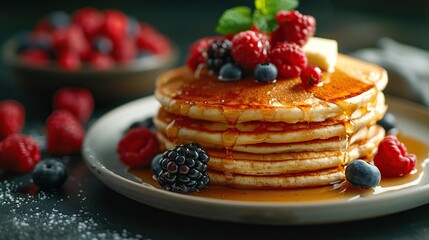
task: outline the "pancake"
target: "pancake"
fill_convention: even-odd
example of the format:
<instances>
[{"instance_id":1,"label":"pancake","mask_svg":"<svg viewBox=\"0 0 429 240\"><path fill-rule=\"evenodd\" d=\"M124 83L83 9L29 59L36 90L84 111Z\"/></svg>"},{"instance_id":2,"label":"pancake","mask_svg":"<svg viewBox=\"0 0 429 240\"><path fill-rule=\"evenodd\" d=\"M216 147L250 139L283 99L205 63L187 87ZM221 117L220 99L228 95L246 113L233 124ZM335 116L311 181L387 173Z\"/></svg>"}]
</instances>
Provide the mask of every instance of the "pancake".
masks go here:
<instances>
[{"instance_id":1,"label":"pancake","mask_svg":"<svg viewBox=\"0 0 429 240\"><path fill-rule=\"evenodd\" d=\"M276 82L271 84L261 84L250 78L234 82L217 81L217 77L209 75L202 75L196 78L191 70L185 67L172 70L163 74L157 79L155 95L165 110L171 113L195 119L200 119L215 122L222 122L232 124L250 121L265 121L295 123L300 122L320 122L330 118L353 112L362 107L369 108L380 91L384 89L387 83L387 74L384 69L376 65L368 63L343 55L339 55L335 71L331 73L323 72L324 85L308 91L303 87L299 78L293 79L280 79Z\"/></svg>"}]
</instances>

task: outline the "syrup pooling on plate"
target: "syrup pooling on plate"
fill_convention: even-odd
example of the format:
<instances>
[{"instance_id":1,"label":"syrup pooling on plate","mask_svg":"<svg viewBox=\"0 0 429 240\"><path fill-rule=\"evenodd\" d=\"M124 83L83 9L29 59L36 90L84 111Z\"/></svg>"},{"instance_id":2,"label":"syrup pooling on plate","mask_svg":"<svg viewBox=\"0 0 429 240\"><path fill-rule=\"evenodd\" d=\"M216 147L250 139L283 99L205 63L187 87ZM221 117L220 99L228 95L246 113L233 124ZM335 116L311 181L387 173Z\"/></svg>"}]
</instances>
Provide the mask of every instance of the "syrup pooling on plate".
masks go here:
<instances>
[{"instance_id":1,"label":"syrup pooling on plate","mask_svg":"<svg viewBox=\"0 0 429 240\"><path fill-rule=\"evenodd\" d=\"M406 146L409 152L413 153L417 156L418 162L415 169L410 173L402 177L390 178L382 178L380 185L374 188L367 189L354 187L346 182L339 182L327 187L305 188L300 189L278 190L269 189L265 190L260 190L238 189L227 187L209 185L207 188L200 192L192 193L190 195L207 198L242 201L263 202L278 202L283 203L306 202L342 200L352 200L365 197L369 197L377 195L413 187L417 187L425 175L429 174L424 168L429 161L429 145L419 140L409 137L400 135L398 137ZM148 183L153 186L159 188L159 186L153 178L152 174L149 169L130 169L131 173L138 177L144 182Z\"/></svg>"}]
</instances>

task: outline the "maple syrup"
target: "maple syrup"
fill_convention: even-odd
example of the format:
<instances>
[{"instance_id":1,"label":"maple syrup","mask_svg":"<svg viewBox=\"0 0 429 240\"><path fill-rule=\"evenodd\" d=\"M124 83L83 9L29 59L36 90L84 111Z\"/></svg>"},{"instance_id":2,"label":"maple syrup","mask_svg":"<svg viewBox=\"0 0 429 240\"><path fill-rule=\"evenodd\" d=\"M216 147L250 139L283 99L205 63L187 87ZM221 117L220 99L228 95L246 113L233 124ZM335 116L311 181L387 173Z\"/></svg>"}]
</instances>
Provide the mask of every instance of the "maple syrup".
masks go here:
<instances>
[{"instance_id":1,"label":"maple syrup","mask_svg":"<svg viewBox=\"0 0 429 240\"><path fill-rule=\"evenodd\" d=\"M415 187L420 184L424 174L429 174L425 172L425 166L429 161L429 146L421 141L407 136L399 135L398 139L405 144L409 153L414 153L417 157L417 161L416 168L410 173L402 177L388 178L383 177L379 186L367 189L355 187L346 182L337 183L324 187L280 190L276 189L257 190L245 189L239 189L227 187L210 185L205 189L200 192L188 194L195 196L204 198L260 202L279 202L283 203L340 200L348 200L401 190L406 188ZM141 179L142 181L158 188L159 186L152 176L150 169L131 169L130 172Z\"/></svg>"}]
</instances>

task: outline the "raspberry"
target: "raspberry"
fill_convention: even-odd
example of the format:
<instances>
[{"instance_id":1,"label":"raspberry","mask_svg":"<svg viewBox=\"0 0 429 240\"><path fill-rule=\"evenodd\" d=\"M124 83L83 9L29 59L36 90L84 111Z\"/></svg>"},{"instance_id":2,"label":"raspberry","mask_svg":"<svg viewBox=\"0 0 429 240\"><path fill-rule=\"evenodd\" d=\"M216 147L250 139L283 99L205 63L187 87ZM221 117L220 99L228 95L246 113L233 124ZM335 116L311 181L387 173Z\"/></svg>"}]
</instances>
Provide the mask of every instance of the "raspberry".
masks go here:
<instances>
[{"instance_id":1,"label":"raspberry","mask_svg":"<svg viewBox=\"0 0 429 240\"><path fill-rule=\"evenodd\" d=\"M11 134L20 132L24 126L25 118L25 109L19 102L12 100L5 100L0 102L0 138L4 138Z\"/></svg>"},{"instance_id":2,"label":"raspberry","mask_svg":"<svg viewBox=\"0 0 429 240\"><path fill-rule=\"evenodd\" d=\"M383 176L392 177L397 177L402 176L410 172L414 169L416 162L416 156L413 154L408 154L405 146L393 135L388 135L383 139L379 145L378 150L374 158L374 164L378 167L380 171Z\"/></svg>"},{"instance_id":3,"label":"raspberry","mask_svg":"<svg viewBox=\"0 0 429 240\"><path fill-rule=\"evenodd\" d=\"M304 68L307 64L307 58L304 51L301 47L294 43L279 43L272 49L269 56L272 63L277 67L279 76L285 78L295 78L299 76L302 68Z\"/></svg>"},{"instance_id":4,"label":"raspberry","mask_svg":"<svg viewBox=\"0 0 429 240\"><path fill-rule=\"evenodd\" d=\"M79 10L73 13L72 18L73 18L73 22L80 26L82 29L85 35L88 39L92 39L94 37L99 33L101 26L103 23L103 13L95 8L87 7Z\"/></svg>"},{"instance_id":5,"label":"raspberry","mask_svg":"<svg viewBox=\"0 0 429 240\"><path fill-rule=\"evenodd\" d=\"M279 11L276 16L276 20L279 26L272 34L271 39L272 46L282 42L286 42L295 43L303 47L308 40L308 39L314 35L316 28L316 22L313 16L307 15L303 15L298 11Z\"/></svg>"},{"instance_id":6,"label":"raspberry","mask_svg":"<svg viewBox=\"0 0 429 240\"><path fill-rule=\"evenodd\" d=\"M235 35L232 41L231 53L235 62L246 70L253 70L257 64L261 63L268 62L268 53L270 46L268 39L264 34L257 32L248 30L239 33Z\"/></svg>"},{"instance_id":7,"label":"raspberry","mask_svg":"<svg viewBox=\"0 0 429 240\"><path fill-rule=\"evenodd\" d=\"M202 64L206 63L207 55L207 50L211 43L211 42L215 39L208 37L207 38L203 38L198 40L191 45L186 61L187 66L189 67L194 71Z\"/></svg>"},{"instance_id":8,"label":"raspberry","mask_svg":"<svg viewBox=\"0 0 429 240\"><path fill-rule=\"evenodd\" d=\"M120 141L117 148L117 152L121 161L125 164L132 167L144 167L149 166L153 158L159 151L159 144L155 134L146 128L138 127L140 128L134 128L128 132L126 134Z\"/></svg>"},{"instance_id":9,"label":"raspberry","mask_svg":"<svg viewBox=\"0 0 429 240\"><path fill-rule=\"evenodd\" d=\"M97 52L96 52L92 54L89 60L89 63L92 68L99 70L105 70L110 69L114 67L115 63L114 59L109 55Z\"/></svg>"},{"instance_id":10,"label":"raspberry","mask_svg":"<svg viewBox=\"0 0 429 240\"><path fill-rule=\"evenodd\" d=\"M209 182L209 177L207 173L207 163L210 159L206 151L197 143L190 143L177 146L172 149L164 152L159 162L161 169L157 177L158 182L164 190L183 193L199 191L206 187Z\"/></svg>"},{"instance_id":11,"label":"raspberry","mask_svg":"<svg viewBox=\"0 0 429 240\"><path fill-rule=\"evenodd\" d=\"M101 33L109 38L114 42L118 42L125 38L127 34L126 34L128 23L128 19L126 15L122 12L117 10L109 9L111 10L105 10L104 13L104 20L101 26Z\"/></svg>"},{"instance_id":12,"label":"raspberry","mask_svg":"<svg viewBox=\"0 0 429 240\"><path fill-rule=\"evenodd\" d=\"M321 82L322 78L322 71L319 67L310 65L302 69L300 76L301 80L304 85L304 86L309 87L316 85Z\"/></svg>"},{"instance_id":13,"label":"raspberry","mask_svg":"<svg viewBox=\"0 0 429 240\"><path fill-rule=\"evenodd\" d=\"M53 46L56 52L71 51L78 53L79 57L83 59L87 59L91 51L91 47L84 34L82 30L79 26L75 24L71 24L65 28L57 29L53 31L52 36Z\"/></svg>"},{"instance_id":14,"label":"raspberry","mask_svg":"<svg viewBox=\"0 0 429 240\"><path fill-rule=\"evenodd\" d=\"M94 101L91 92L84 88L72 88L64 87L56 91L54 95L53 101L54 109L57 110L62 110L70 112L73 115L82 123L86 123L89 119L93 111L94 105Z\"/></svg>"},{"instance_id":15,"label":"raspberry","mask_svg":"<svg viewBox=\"0 0 429 240\"><path fill-rule=\"evenodd\" d=\"M121 63L125 64L131 62L135 57L136 59L137 53L138 53L137 48L133 40L131 39L124 39L120 41L114 42L114 46L112 54L113 58L120 63Z\"/></svg>"},{"instance_id":16,"label":"raspberry","mask_svg":"<svg viewBox=\"0 0 429 240\"><path fill-rule=\"evenodd\" d=\"M20 134L11 134L0 143L0 169L1 169L7 172L16 173L25 173L31 171L38 162L40 161L41 155L39 147L36 141L30 137Z\"/></svg>"},{"instance_id":17,"label":"raspberry","mask_svg":"<svg viewBox=\"0 0 429 240\"><path fill-rule=\"evenodd\" d=\"M147 23L141 23L139 27L139 29L137 37L137 45L140 51L147 51L153 54L158 54L160 55L168 53L171 51L171 44L168 38L159 32Z\"/></svg>"},{"instance_id":18,"label":"raspberry","mask_svg":"<svg viewBox=\"0 0 429 240\"><path fill-rule=\"evenodd\" d=\"M64 51L60 53L58 57L58 64L63 70L70 71L76 71L80 69L81 67L81 61L78 54L76 52L72 51Z\"/></svg>"},{"instance_id":19,"label":"raspberry","mask_svg":"<svg viewBox=\"0 0 429 240\"><path fill-rule=\"evenodd\" d=\"M84 129L78 120L70 113L66 111L58 110L52 113L48 118L46 122L46 135L47 149L48 153L55 155L63 155L79 153L81 149L82 144L85 133Z\"/></svg>"},{"instance_id":20,"label":"raspberry","mask_svg":"<svg viewBox=\"0 0 429 240\"><path fill-rule=\"evenodd\" d=\"M216 40L211 43L207 50L207 65L208 69L213 71L214 73L218 74L221 67L226 63L232 62L232 59L230 51L231 47L231 41L226 39L222 40Z\"/></svg>"},{"instance_id":21,"label":"raspberry","mask_svg":"<svg viewBox=\"0 0 429 240\"><path fill-rule=\"evenodd\" d=\"M19 54L24 63L30 65L37 67L43 67L48 65L49 63L49 57L48 53L40 49L29 49L23 51Z\"/></svg>"}]
</instances>

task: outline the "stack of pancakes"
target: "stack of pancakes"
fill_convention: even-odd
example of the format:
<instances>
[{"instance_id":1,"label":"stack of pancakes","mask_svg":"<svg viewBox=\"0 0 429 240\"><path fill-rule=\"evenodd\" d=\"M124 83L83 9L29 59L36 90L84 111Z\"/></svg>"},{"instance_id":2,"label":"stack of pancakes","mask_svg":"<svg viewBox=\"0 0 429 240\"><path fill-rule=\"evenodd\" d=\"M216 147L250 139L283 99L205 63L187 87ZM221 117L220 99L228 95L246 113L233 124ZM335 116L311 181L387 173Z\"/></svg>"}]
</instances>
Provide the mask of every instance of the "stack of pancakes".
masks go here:
<instances>
[{"instance_id":1,"label":"stack of pancakes","mask_svg":"<svg viewBox=\"0 0 429 240\"><path fill-rule=\"evenodd\" d=\"M382 91L387 83L387 75L384 68L339 54L334 72L323 72L323 85L304 89L300 79L281 79L269 84L259 83L250 77L236 82L223 82L218 80L216 76L205 74L196 77L192 71L185 67L172 70L160 76L157 81L155 96L162 105L154 121L158 130L157 135L163 148L169 149L181 143L198 142L207 150L211 158L209 162L210 183L241 188L288 188L311 187L328 185L345 179L344 168L350 161L361 158L370 160L376 148L384 135L384 130L375 123L384 116L386 107Z\"/></svg>"}]
</instances>

